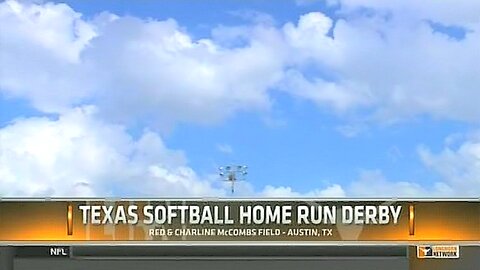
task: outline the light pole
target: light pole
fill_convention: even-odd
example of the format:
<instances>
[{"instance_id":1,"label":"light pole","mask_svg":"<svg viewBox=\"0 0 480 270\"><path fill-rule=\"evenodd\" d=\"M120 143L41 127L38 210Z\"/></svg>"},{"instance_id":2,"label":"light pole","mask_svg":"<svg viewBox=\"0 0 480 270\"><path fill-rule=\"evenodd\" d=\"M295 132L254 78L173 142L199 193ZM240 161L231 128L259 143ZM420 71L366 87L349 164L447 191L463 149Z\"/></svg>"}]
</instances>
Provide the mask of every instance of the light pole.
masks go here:
<instances>
[{"instance_id":1,"label":"light pole","mask_svg":"<svg viewBox=\"0 0 480 270\"><path fill-rule=\"evenodd\" d=\"M243 165L227 165L229 166L224 166L219 168L219 174L222 178L223 181L226 181L231 183L231 189L232 195L234 192L234 188L235 182L240 181L244 181L246 178L248 167Z\"/></svg>"}]
</instances>

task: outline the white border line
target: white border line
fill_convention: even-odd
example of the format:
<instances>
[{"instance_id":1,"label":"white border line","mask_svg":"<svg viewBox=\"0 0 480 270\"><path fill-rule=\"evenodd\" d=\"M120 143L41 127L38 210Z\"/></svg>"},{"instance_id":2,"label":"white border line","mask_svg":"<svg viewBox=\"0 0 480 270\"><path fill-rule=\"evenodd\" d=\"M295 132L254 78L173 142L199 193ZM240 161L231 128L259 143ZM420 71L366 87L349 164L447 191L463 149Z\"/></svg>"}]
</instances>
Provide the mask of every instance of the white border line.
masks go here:
<instances>
[{"instance_id":1,"label":"white border line","mask_svg":"<svg viewBox=\"0 0 480 270\"><path fill-rule=\"evenodd\" d=\"M398 198L394 197L376 198L354 198L356 197L348 198L315 198L311 197L301 198L235 198L200 197L196 198L194 197L184 198L160 197L156 198L116 197L75 197L71 198L65 197L0 197L0 202L4 201L9 202L14 201L18 202L25 201L34 201L32 202L41 201L67 202L84 201L114 201L125 202L136 201L140 202L147 201L174 201L187 202L191 201L212 202L253 202L257 201L262 202L300 202L317 201L340 202L363 202L367 201L378 202L446 202L456 201L463 202L480 202L480 197L458 198Z\"/></svg>"},{"instance_id":2,"label":"white border line","mask_svg":"<svg viewBox=\"0 0 480 270\"><path fill-rule=\"evenodd\" d=\"M242 241L232 241L228 242L214 241L171 241L165 242L133 241L120 241L116 242L108 241L34 241L4 241L0 242L0 246L58 246L62 245L77 246L406 246L429 245L449 245L472 246L480 246L480 242L474 241L428 241L422 240L420 241L400 241L396 242L382 241L338 241L326 242L318 241L304 242L294 241L290 242L284 241L273 242L269 241L262 242Z\"/></svg>"}]
</instances>

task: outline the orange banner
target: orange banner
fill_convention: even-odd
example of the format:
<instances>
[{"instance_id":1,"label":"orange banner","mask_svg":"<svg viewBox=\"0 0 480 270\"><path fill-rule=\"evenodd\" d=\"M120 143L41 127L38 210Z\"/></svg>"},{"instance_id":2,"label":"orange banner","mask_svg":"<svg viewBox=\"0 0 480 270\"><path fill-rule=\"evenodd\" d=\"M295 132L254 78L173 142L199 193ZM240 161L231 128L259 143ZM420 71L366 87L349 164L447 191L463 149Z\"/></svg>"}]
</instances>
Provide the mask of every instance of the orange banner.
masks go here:
<instances>
[{"instance_id":1,"label":"orange banner","mask_svg":"<svg viewBox=\"0 0 480 270\"><path fill-rule=\"evenodd\" d=\"M0 242L29 242L42 241L51 243L68 242L95 243L99 241L112 242L150 242L161 243L182 241L201 242L230 242L241 241L264 242L381 242L392 243L450 242L480 243L480 202L476 200L455 201L427 200L415 201L323 200L124 200L116 201L94 200L33 200L29 201L9 200L1 200L0 205Z\"/></svg>"}]
</instances>

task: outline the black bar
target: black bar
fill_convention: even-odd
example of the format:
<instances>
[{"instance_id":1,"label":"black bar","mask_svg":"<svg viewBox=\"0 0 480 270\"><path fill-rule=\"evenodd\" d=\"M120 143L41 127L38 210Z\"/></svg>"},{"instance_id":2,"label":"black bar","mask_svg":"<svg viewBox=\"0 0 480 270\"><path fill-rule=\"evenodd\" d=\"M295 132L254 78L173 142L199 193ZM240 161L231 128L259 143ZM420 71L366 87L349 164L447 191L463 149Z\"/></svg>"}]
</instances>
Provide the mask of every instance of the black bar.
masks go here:
<instances>
[{"instance_id":1,"label":"black bar","mask_svg":"<svg viewBox=\"0 0 480 270\"><path fill-rule=\"evenodd\" d=\"M92 258L99 257L195 257L258 257L356 257L407 257L407 246L294 246L290 245L280 246L214 246L209 245L207 246L76 246L72 247L72 257L88 257Z\"/></svg>"}]
</instances>

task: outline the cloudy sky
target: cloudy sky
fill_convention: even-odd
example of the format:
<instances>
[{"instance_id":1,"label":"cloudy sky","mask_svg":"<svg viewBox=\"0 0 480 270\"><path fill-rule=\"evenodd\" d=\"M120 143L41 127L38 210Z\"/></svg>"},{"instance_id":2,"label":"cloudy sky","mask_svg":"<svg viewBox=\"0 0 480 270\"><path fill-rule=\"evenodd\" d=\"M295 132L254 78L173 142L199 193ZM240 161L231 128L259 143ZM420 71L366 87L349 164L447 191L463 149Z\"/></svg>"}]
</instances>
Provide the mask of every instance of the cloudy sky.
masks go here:
<instances>
[{"instance_id":1,"label":"cloudy sky","mask_svg":"<svg viewBox=\"0 0 480 270\"><path fill-rule=\"evenodd\" d=\"M294 197L302 196L317 197L480 197L480 2L468 0L421 1L407 0L377 1L370 0L224 1L214 0L58 1L0 1L0 196L34 196L181 197L191 196ZM249 165L247 181L238 183L236 193L230 195L230 187L217 176L217 167L229 164Z\"/></svg>"}]
</instances>

